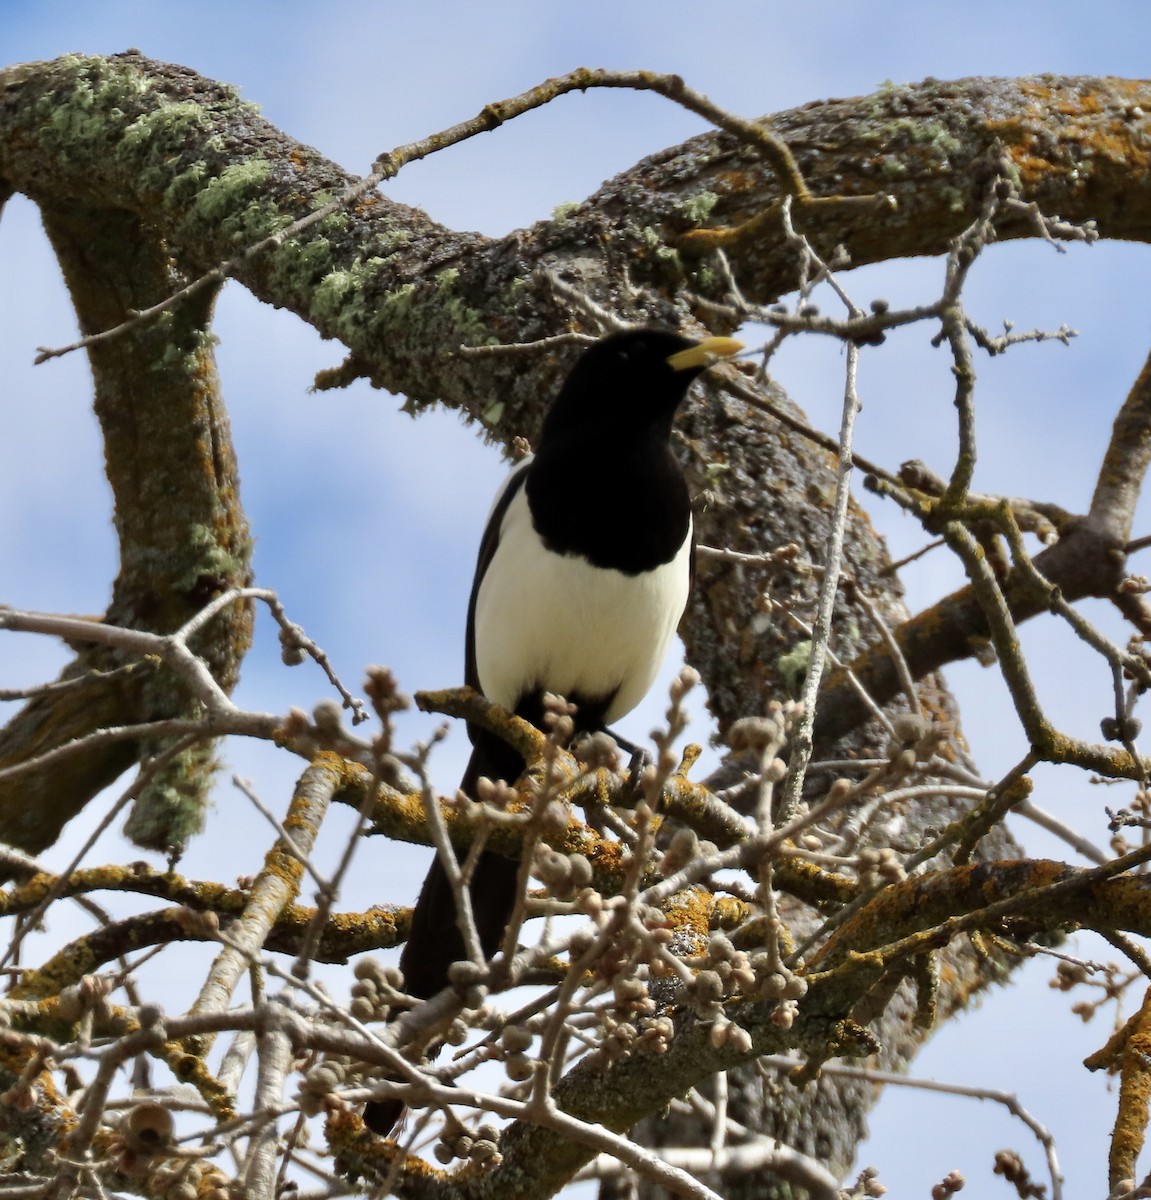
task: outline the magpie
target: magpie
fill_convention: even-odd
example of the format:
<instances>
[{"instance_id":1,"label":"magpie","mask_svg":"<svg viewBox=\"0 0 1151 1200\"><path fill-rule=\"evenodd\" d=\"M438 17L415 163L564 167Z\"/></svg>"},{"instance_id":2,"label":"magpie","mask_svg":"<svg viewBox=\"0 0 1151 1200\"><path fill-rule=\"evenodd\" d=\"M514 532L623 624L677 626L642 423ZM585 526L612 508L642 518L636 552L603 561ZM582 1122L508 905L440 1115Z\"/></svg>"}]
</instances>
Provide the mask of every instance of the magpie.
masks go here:
<instances>
[{"instance_id":1,"label":"magpie","mask_svg":"<svg viewBox=\"0 0 1151 1200\"><path fill-rule=\"evenodd\" d=\"M693 380L713 362L742 350L742 343L726 336L692 340L668 330L644 327L610 335L591 345L577 360L545 416L535 453L518 462L497 494L482 537L467 616L464 680L491 700L539 727L543 721L545 692L561 695L575 706L576 733L604 729L635 707L653 683L686 605L693 575L693 525L687 485L671 447L672 424ZM429 998L446 986L450 964L466 957L449 882L437 856L420 892L400 961L407 993ZM479 856L470 885L471 904L482 950L488 957L497 950L515 901L519 863L486 850ZM514 783L525 767L522 757L498 737L473 725L468 730L474 748L460 787L470 797L481 777ZM369 1103L364 1120L376 1133L388 1133L403 1109L396 1101Z\"/></svg>"}]
</instances>

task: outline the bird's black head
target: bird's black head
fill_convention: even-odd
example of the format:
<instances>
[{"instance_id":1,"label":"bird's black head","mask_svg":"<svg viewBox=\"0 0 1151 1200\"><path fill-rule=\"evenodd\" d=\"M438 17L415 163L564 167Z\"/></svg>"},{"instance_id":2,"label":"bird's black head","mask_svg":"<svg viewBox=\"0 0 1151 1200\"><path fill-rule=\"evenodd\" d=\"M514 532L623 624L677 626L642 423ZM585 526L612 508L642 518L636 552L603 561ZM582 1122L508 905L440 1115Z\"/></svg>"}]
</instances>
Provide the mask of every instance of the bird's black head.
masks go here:
<instances>
[{"instance_id":1,"label":"bird's black head","mask_svg":"<svg viewBox=\"0 0 1151 1200\"><path fill-rule=\"evenodd\" d=\"M648 328L612 334L591 345L577 360L546 417L541 441L576 429L601 428L606 432L656 425L669 427L693 380L711 363L736 352L742 345L731 338L689 339L671 330Z\"/></svg>"}]
</instances>

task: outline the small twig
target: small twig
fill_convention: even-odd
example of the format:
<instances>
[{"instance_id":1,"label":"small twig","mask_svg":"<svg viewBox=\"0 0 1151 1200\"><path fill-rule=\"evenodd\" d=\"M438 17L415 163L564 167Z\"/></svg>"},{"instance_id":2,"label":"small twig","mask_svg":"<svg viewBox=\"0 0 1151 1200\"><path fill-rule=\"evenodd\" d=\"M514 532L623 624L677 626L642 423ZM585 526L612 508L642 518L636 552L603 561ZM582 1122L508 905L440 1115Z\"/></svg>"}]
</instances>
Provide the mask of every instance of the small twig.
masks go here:
<instances>
[{"instance_id":1,"label":"small twig","mask_svg":"<svg viewBox=\"0 0 1151 1200\"><path fill-rule=\"evenodd\" d=\"M917 690L910 670L901 648L890 627L875 604L860 587L855 587L854 596L878 630L895 667L912 713L922 716L922 710Z\"/></svg>"},{"instance_id":2,"label":"small twig","mask_svg":"<svg viewBox=\"0 0 1151 1200\"><path fill-rule=\"evenodd\" d=\"M367 720L369 716L363 700L353 695L336 673L326 652L306 634L302 627L288 618L276 592L264 589L247 589L247 595L263 601L267 606L271 615L281 629L280 639L285 663L290 665L300 653L306 654L316 662L340 696L344 706L352 713L352 724L357 725Z\"/></svg>"},{"instance_id":3,"label":"small twig","mask_svg":"<svg viewBox=\"0 0 1151 1200\"><path fill-rule=\"evenodd\" d=\"M800 962L807 952L863 909L886 885L882 884L863 891L851 901L839 909L801 942L788 958L788 965L793 966ZM965 830L963 822L957 821L903 862L905 873L910 874L919 866L933 858L948 846L960 840ZM998 795L1010 794L1013 784L1020 779L1034 766L1037 759L1029 754L1018 764L992 789L987 790Z\"/></svg>"},{"instance_id":4,"label":"small twig","mask_svg":"<svg viewBox=\"0 0 1151 1200\"><path fill-rule=\"evenodd\" d=\"M297 845L291 834L287 831L282 823L260 798L251 782L237 775L233 775L231 782L250 802L256 810L276 832L285 849L299 861L303 868L312 878L318 888L322 890L328 886L326 881L317 871L307 855Z\"/></svg>"},{"instance_id":5,"label":"small twig","mask_svg":"<svg viewBox=\"0 0 1151 1200\"><path fill-rule=\"evenodd\" d=\"M889 734L894 728L890 717L873 698L850 665L845 663L828 647L826 651L827 661L836 669L841 671L862 703L868 710L872 718L878 721ZM787 617L805 636L809 641L815 638L814 628L785 605L778 605Z\"/></svg>"},{"instance_id":6,"label":"small twig","mask_svg":"<svg viewBox=\"0 0 1151 1200\"><path fill-rule=\"evenodd\" d=\"M1078 336L1077 332L1065 325L1054 331L1048 331L1036 329L1024 332L1014 332L1011 321L1004 321L1004 335L993 336L966 316L964 322L969 334L978 346L992 356L1002 354L1010 347L1028 342L1039 343L1055 339L1065 345L1069 345L1072 338Z\"/></svg>"},{"instance_id":7,"label":"small twig","mask_svg":"<svg viewBox=\"0 0 1151 1200\"><path fill-rule=\"evenodd\" d=\"M1043 213L1038 203L1034 201L1028 202L1014 195L1009 195L1002 203L1006 210L1025 217L1039 237L1050 244L1060 253L1065 253L1065 247L1059 243L1063 241L1081 242L1091 245L1100 237L1095 221L1091 220L1078 224L1066 221L1058 217L1049 217Z\"/></svg>"},{"instance_id":8,"label":"small twig","mask_svg":"<svg viewBox=\"0 0 1151 1200\"><path fill-rule=\"evenodd\" d=\"M152 661L128 663L108 670L94 669L70 678L58 680L25 688L0 689L0 702L11 702L27 700L42 696L50 695L91 684L97 680L105 682L154 665Z\"/></svg>"},{"instance_id":9,"label":"small twig","mask_svg":"<svg viewBox=\"0 0 1151 1200\"><path fill-rule=\"evenodd\" d=\"M826 450L838 454L840 447L836 439L815 429L795 416L784 408L773 403L747 384L742 375L729 367L725 369L722 365L712 370L712 376L720 381L722 388L748 405L766 413L786 427ZM852 465L880 480L885 480L894 485L898 485L897 477L881 466L852 451L849 457Z\"/></svg>"},{"instance_id":10,"label":"small twig","mask_svg":"<svg viewBox=\"0 0 1151 1200\"><path fill-rule=\"evenodd\" d=\"M729 1091L729 1079L726 1071L720 1071L715 1078L715 1109L711 1135L708 1148L710 1152L713 1171L726 1146L727 1118Z\"/></svg>"},{"instance_id":11,"label":"small twig","mask_svg":"<svg viewBox=\"0 0 1151 1200\"><path fill-rule=\"evenodd\" d=\"M1079 638L1089 645L1107 661L1117 673L1121 683L1124 674L1135 680L1145 688L1151 688L1151 668L1141 656L1127 652L1112 642L1066 601L1059 590L1038 571L1024 543L1019 529L1010 510L1003 507L1001 511L1001 527L1011 550L1013 563L1031 586L1045 596L1049 608L1067 622ZM1125 704L1120 696L1118 706L1121 711Z\"/></svg>"},{"instance_id":12,"label":"small twig","mask_svg":"<svg viewBox=\"0 0 1151 1200\"><path fill-rule=\"evenodd\" d=\"M860 407L857 386L859 347L853 342L847 345L844 398L839 438L836 488L823 577L819 593L809 661L802 696L804 711L799 729L794 736L788 774L783 784L779 819L786 821L794 817L802 805L802 785L813 748L813 734L818 690L830 640L834 602L839 583L852 473L852 441L856 417Z\"/></svg>"},{"instance_id":13,"label":"small twig","mask_svg":"<svg viewBox=\"0 0 1151 1200\"><path fill-rule=\"evenodd\" d=\"M0 958L0 967L5 966L18 955L23 936L30 930L36 928L47 909L62 893L71 877L93 846L127 805L139 795L161 769L195 742L196 738L185 738L174 743L141 767L136 779L117 799L62 872L58 875L49 891L21 925Z\"/></svg>"},{"instance_id":14,"label":"small twig","mask_svg":"<svg viewBox=\"0 0 1151 1200\"><path fill-rule=\"evenodd\" d=\"M1100 935L1129 959L1144 977L1151 979L1151 955L1124 933L1117 930L1104 928L1097 931Z\"/></svg>"},{"instance_id":15,"label":"small twig","mask_svg":"<svg viewBox=\"0 0 1151 1200\"><path fill-rule=\"evenodd\" d=\"M906 1075L863 1068L837 1063L821 1064L821 1073L829 1076L863 1080L886 1086L906 1087L929 1092L990 1101L1001 1105L1026 1126L1043 1147L1052 1185L1052 1200L1062 1200L1062 1177L1054 1138L1050 1131L1022 1105L1016 1095L996 1089L981 1088L914 1078ZM758 1060L761 1065L774 1067L785 1073L794 1072L797 1060L785 1056L767 1055Z\"/></svg>"},{"instance_id":16,"label":"small twig","mask_svg":"<svg viewBox=\"0 0 1151 1200\"><path fill-rule=\"evenodd\" d=\"M712 856L697 858L679 870L651 885L637 896L637 903L657 905L677 892L725 870L753 867L763 855L773 853L806 830L842 808L846 801L844 792L833 789L826 796L785 824L779 824L768 839L751 839ZM550 955L559 951L555 947L547 949Z\"/></svg>"},{"instance_id":17,"label":"small twig","mask_svg":"<svg viewBox=\"0 0 1151 1200\"><path fill-rule=\"evenodd\" d=\"M1012 812L1027 819L1063 840L1085 857L1101 865L1111 860L1110 856L1082 835L1033 803L1029 798L1013 805Z\"/></svg>"},{"instance_id":18,"label":"small twig","mask_svg":"<svg viewBox=\"0 0 1151 1200\"><path fill-rule=\"evenodd\" d=\"M801 551L797 543L789 543L773 551L760 553L747 553L728 548L697 545L695 551L698 558L741 565L756 566L766 568L769 573L773 570L786 567L802 571L819 572L823 569L800 558Z\"/></svg>"},{"instance_id":19,"label":"small twig","mask_svg":"<svg viewBox=\"0 0 1151 1200\"><path fill-rule=\"evenodd\" d=\"M705 1147L661 1146L659 1155L665 1163L695 1175L704 1175L711 1172L722 1172L724 1176L748 1179L769 1174L799 1184L803 1194L814 1200L840 1200L845 1195L836 1178L817 1160L772 1137L754 1135L750 1141L726 1147L717 1152ZM596 1159L579 1173L578 1179L602 1179L616 1177L625 1169L616 1159L605 1156Z\"/></svg>"},{"instance_id":20,"label":"small twig","mask_svg":"<svg viewBox=\"0 0 1151 1200\"><path fill-rule=\"evenodd\" d=\"M314 954L339 896L343 880L351 866L355 853L364 843L364 833L370 823L370 817L375 805L380 779L377 773L363 796L357 814L356 823L347 838L339 862L330 880L319 885L316 897L316 911L305 932L294 968L296 974L302 976L307 974L310 961ZM320 877L313 871L314 879Z\"/></svg>"},{"instance_id":21,"label":"small twig","mask_svg":"<svg viewBox=\"0 0 1151 1200\"><path fill-rule=\"evenodd\" d=\"M587 346L596 340L594 335L575 332L570 332L541 338L535 341L516 343L498 343L478 346L460 345L456 352L463 358L481 358L497 356L516 356L534 354L569 345ZM554 277L549 276L549 280L554 281Z\"/></svg>"},{"instance_id":22,"label":"small twig","mask_svg":"<svg viewBox=\"0 0 1151 1200\"><path fill-rule=\"evenodd\" d=\"M884 576L895 575L898 571L932 551L946 544L945 539L939 538L929 542L917 550L900 559L888 564L882 568L880 574Z\"/></svg>"},{"instance_id":23,"label":"small twig","mask_svg":"<svg viewBox=\"0 0 1151 1200\"><path fill-rule=\"evenodd\" d=\"M244 719L238 722L208 718L195 719L177 718L126 726L99 729L21 762L0 769L0 782L11 780L86 754L103 746L125 741L177 737L181 738L183 748L223 733L238 733L271 738L281 720L269 714L244 714ZM257 731L257 724L267 731L261 735Z\"/></svg>"},{"instance_id":24,"label":"small twig","mask_svg":"<svg viewBox=\"0 0 1151 1200\"><path fill-rule=\"evenodd\" d=\"M99 1056L96 1076L87 1086L77 1125L67 1133L66 1153L60 1154L61 1170L54 1183L45 1194L48 1200L61 1200L72 1195L81 1174L89 1175L88 1160L91 1144L99 1131L110 1090L123 1065L137 1054L156 1047L160 1040L157 1028L143 1028L117 1040Z\"/></svg>"},{"instance_id":25,"label":"small twig","mask_svg":"<svg viewBox=\"0 0 1151 1200\"><path fill-rule=\"evenodd\" d=\"M554 271L545 266L537 269L536 276L544 282L557 297L580 310L598 330L601 334L621 331L632 328L631 324L620 317L614 312L596 302L585 290L570 283Z\"/></svg>"},{"instance_id":26,"label":"small twig","mask_svg":"<svg viewBox=\"0 0 1151 1200\"><path fill-rule=\"evenodd\" d=\"M52 359L113 340L145 324L206 288L222 284L226 278L250 258L267 247L278 242L278 235L272 235L221 265L213 268L159 302L143 310L129 310L129 318L116 325L61 347L38 347L32 363L38 366Z\"/></svg>"}]
</instances>

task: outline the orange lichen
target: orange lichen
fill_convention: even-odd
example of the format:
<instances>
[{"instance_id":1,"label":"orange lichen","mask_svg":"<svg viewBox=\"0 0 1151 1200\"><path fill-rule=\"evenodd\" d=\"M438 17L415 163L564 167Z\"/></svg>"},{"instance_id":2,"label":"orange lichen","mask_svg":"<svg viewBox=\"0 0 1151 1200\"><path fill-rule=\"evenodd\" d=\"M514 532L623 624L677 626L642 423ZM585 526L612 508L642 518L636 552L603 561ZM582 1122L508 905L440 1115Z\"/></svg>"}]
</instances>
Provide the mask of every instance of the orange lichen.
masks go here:
<instances>
[{"instance_id":1,"label":"orange lichen","mask_svg":"<svg viewBox=\"0 0 1151 1200\"><path fill-rule=\"evenodd\" d=\"M1151 1001L1151 989L1148 989L1140 1009L1110 1041L1103 1051L1087 1059L1085 1064L1090 1068L1118 1063L1121 1081L1118 1105L1109 1154L1109 1183L1112 1190L1122 1181L1136 1178L1137 1159L1143 1147L1151 1108Z\"/></svg>"},{"instance_id":2,"label":"orange lichen","mask_svg":"<svg viewBox=\"0 0 1151 1200\"><path fill-rule=\"evenodd\" d=\"M1018 90L1032 102L1027 110L1002 120L988 120L987 131L1000 139L1017 170L1026 191L1038 186L1061 159L1073 159L1073 169L1088 182L1100 162L1119 165L1126 174L1146 172L1151 166L1151 142L1140 119L1143 114L1137 103L1120 112L1107 94L1092 90L1072 89L1034 81L1022 81ZM1113 91L1139 99L1141 89L1132 81L1111 80Z\"/></svg>"},{"instance_id":3,"label":"orange lichen","mask_svg":"<svg viewBox=\"0 0 1151 1200\"><path fill-rule=\"evenodd\" d=\"M686 935L690 932L691 938L700 944L705 943L710 931L712 917L715 905L713 896L703 889L693 888L679 893L666 905L664 911L669 923L679 932Z\"/></svg>"},{"instance_id":4,"label":"orange lichen","mask_svg":"<svg viewBox=\"0 0 1151 1200\"><path fill-rule=\"evenodd\" d=\"M712 185L714 192L735 195L756 191L761 187L759 179L743 171L730 170L718 173L714 178Z\"/></svg>"}]
</instances>

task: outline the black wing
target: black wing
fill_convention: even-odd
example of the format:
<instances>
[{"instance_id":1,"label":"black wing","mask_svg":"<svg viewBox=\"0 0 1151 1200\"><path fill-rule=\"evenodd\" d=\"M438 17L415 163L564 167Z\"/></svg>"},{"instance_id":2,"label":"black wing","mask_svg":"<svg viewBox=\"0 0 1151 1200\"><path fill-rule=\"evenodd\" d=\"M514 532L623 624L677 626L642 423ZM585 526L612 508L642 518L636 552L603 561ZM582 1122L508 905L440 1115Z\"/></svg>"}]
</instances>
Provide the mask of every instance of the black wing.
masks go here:
<instances>
[{"instance_id":1,"label":"black wing","mask_svg":"<svg viewBox=\"0 0 1151 1200\"><path fill-rule=\"evenodd\" d=\"M503 490L495 502L481 540L467 614L465 657L465 684L482 692L476 662L475 637L475 614L479 589L499 545L501 525L509 505L526 480L527 470L531 460L527 458L520 463L506 479Z\"/></svg>"}]
</instances>

